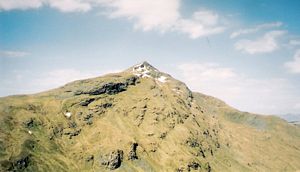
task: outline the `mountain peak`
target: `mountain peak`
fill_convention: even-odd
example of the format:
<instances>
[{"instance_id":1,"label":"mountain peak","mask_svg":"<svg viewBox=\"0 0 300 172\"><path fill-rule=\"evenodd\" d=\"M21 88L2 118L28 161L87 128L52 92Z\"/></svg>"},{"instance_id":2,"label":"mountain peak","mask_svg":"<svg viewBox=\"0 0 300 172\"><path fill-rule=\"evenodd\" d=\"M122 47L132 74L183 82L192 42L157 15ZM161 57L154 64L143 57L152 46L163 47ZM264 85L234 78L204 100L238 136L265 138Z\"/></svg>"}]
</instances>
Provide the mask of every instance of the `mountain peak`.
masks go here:
<instances>
[{"instance_id":1,"label":"mountain peak","mask_svg":"<svg viewBox=\"0 0 300 172\"><path fill-rule=\"evenodd\" d=\"M134 67L129 68L129 71L133 73L135 75L139 77L151 77L155 76L156 77L161 75L162 74L159 70L154 67L149 63L146 61L143 62L138 64L133 66Z\"/></svg>"},{"instance_id":2,"label":"mountain peak","mask_svg":"<svg viewBox=\"0 0 300 172\"><path fill-rule=\"evenodd\" d=\"M140 69L146 69L150 71L159 71L149 63L146 61L143 62L138 64L134 66L133 65L133 69L137 70Z\"/></svg>"}]
</instances>

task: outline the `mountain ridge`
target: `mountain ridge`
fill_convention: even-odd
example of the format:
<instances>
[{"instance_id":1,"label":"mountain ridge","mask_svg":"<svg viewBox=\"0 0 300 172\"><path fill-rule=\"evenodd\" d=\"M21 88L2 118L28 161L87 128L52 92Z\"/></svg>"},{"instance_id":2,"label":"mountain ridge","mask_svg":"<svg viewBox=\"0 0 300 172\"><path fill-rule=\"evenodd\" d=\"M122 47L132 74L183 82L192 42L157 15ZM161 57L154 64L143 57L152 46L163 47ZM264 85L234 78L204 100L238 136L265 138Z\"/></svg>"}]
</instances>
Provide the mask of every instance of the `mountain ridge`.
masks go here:
<instances>
[{"instance_id":1,"label":"mountain ridge","mask_svg":"<svg viewBox=\"0 0 300 172\"><path fill-rule=\"evenodd\" d=\"M175 79L168 74L161 72L147 62L144 62L133 66L122 72L89 79L74 81L61 87L37 94L21 96L11 96L0 99L0 164L3 171L125 171L278 171L282 170L289 171L299 170L300 154L300 128L287 123L279 118L272 116L262 116L236 110L220 100L200 93L193 92L182 82Z\"/></svg>"}]
</instances>

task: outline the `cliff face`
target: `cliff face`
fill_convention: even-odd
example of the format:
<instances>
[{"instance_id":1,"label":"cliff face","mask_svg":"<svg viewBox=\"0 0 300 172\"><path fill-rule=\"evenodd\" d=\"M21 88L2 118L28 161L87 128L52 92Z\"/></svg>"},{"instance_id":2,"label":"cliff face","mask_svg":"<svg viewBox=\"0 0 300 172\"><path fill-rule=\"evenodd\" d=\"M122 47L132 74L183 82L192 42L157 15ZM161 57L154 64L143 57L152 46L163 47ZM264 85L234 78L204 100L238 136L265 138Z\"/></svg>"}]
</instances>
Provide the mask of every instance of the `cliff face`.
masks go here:
<instances>
[{"instance_id":1,"label":"cliff face","mask_svg":"<svg viewBox=\"0 0 300 172\"><path fill-rule=\"evenodd\" d=\"M123 72L85 80L76 81L56 89L34 95L12 96L0 99L0 171L154 171L293 171L300 170L300 129L276 117L256 115L235 110L218 99L198 93L191 92L185 84L158 70L146 62L127 69Z\"/></svg>"}]
</instances>

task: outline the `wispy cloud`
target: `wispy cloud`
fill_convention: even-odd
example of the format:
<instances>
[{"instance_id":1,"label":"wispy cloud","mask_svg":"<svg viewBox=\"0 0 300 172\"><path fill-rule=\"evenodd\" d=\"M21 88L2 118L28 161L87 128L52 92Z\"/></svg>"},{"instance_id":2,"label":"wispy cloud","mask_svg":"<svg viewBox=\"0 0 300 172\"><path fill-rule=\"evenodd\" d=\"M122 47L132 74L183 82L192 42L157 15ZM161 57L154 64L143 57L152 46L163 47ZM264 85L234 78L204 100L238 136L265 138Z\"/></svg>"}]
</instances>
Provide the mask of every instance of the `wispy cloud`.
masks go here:
<instances>
[{"instance_id":1,"label":"wispy cloud","mask_svg":"<svg viewBox=\"0 0 300 172\"><path fill-rule=\"evenodd\" d=\"M230 35L230 38L235 38L241 35L252 34L250 33L255 33L261 30L273 28L282 26L283 23L281 22L274 22L270 23L266 23L259 25L256 26L252 28L242 29L239 30L234 32Z\"/></svg>"},{"instance_id":2,"label":"wispy cloud","mask_svg":"<svg viewBox=\"0 0 300 172\"><path fill-rule=\"evenodd\" d=\"M215 63L184 63L177 66L182 80L187 83L192 90L218 97L225 101L230 105L242 110L268 114L273 114L291 112L295 112L295 110L289 109L299 102L299 95L295 95L295 87L290 84L288 80L280 78L273 78L259 79L250 77L242 73L236 71L232 68L223 66Z\"/></svg>"},{"instance_id":3,"label":"wispy cloud","mask_svg":"<svg viewBox=\"0 0 300 172\"><path fill-rule=\"evenodd\" d=\"M55 8L63 12L84 12L88 11L92 9L92 6L89 1L77 0L48 0L49 6L53 8Z\"/></svg>"},{"instance_id":4,"label":"wispy cloud","mask_svg":"<svg viewBox=\"0 0 300 172\"><path fill-rule=\"evenodd\" d=\"M1 0L0 3L0 11L2 10L6 10L6 11L10 10L19 9L23 10L30 9L38 8L42 6L43 5L43 1L41 0Z\"/></svg>"},{"instance_id":5,"label":"wispy cloud","mask_svg":"<svg viewBox=\"0 0 300 172\"><path fill-rule=\"evenodd\" d=\"M300 45L300 40L290 40L289 43L289 45L296 46Z\"/></svg>"},{"instance_id":6,"label":"wispy cloud","mask_svg":"<svg viewBox=\"0 0 300 172\"><path fill-rule=\"evenodd\" d=\"M300 74L300 48L299 51L298 49L294 55L293 60L285 63L284 65L290 73L293 73Z\"/></svg>"},{"instance_id":7,"label":"wispy cloud","mask_svg":"<svg viewBox=\"0 0 300 172\"><path fill-rule=\"evenodd\" d=\"M0 49L0 57L13 57L11 58L19 57L23 57L28 55L31 53L20 51L1 51Z\"/></svg>"},{"instance_id":8,"label":"wispy cloud","mask_svg":"<svg viewBox=\"0 0 300 172\"><path fill-rule=\"evenodd\" d=\"M111 18L116 18L123 17L134 21L134 27L137 29L141 29L145 31L156 29L163 31L169 30L172 26L178 19L180 16L179 10L180 6L180 0L166 0L162 1L142 0L137 1L131 0L102 0L98 2L101 6L105 8L105 14Z\"/></svg>"},{"instance_id":9,"label":"wispy cloud","mask_svg":"<svg viewBox=\"0 0 300 172\"><path fill-rule=\"evenodd\" d=\"M78 0L2 0L0 3L0 10L6 10L21 9L23 10L33 8L38 8L44 6L49 6L59 10L62 12L86 12L94 9L101 10L100 13L104 14L110 18L125 18L133 23L135 29L139 29L146 31L154 30L163 33L168 31L172 32L173 31L186 34L193 39L209 35L217 34L223 32L225 28L221 23L219 15L215 12L207 9L195 11L191 17L187 18L183 17L180 10L182 0L165 0L161 1L147 0Z\"/></svg>"},{"instance_id":10,"label":"wispy cloud","mask_svg":"<svg viewBox=\"0 0 300 172\"><path fill-rule=\"evenodd\" d=\"M129 0L102 0L100 5L107 8L106 16L107 15L112 18L117 18L121 17L126 18L134 22L134 27L137 29L141 29L145 31L154 30L161 32L171 31L175 31L187 34L190 38L195 39L200 37L219 33L223 32L224 28L220 23L220 18L218 14L210 10L199 10L193 13L192 18L183 18L179 10L181 2L180 0L166 0L162 1L144 0L137 1Z\"/></svg>"},{"instance_id":11,"label":"wispy cloud","mask_svg":"<svg viewBox=\"0 0 300 172\"><path fill-rule=\"evenodd\" d=\"M286 31L278 30L274 31L270 31L264 34L262 37L255 40L251 40L247 39L240 40L235 43L235 49L241 51L245 52L249 54L265 53L269 53L274 51L278 49L280 45L279 44L278 39L282 36L287 33Z\"/></svg>"},{"instance_id":12,"label":"wispy cloud","mask_svg":"<svg viewBox=\"0 0 300 172\"><path fill-rule=\"evenodd\" d=\"M49 6L53 8L57 9L63 12L85 12L90 10L91 8L91 2L93 1L87 0L1 0L0 3L0 11L3 10L7 11L12 10L19 9L23 10L41 8L39 7L45 6Z\"/></svg>"}]
</instances>

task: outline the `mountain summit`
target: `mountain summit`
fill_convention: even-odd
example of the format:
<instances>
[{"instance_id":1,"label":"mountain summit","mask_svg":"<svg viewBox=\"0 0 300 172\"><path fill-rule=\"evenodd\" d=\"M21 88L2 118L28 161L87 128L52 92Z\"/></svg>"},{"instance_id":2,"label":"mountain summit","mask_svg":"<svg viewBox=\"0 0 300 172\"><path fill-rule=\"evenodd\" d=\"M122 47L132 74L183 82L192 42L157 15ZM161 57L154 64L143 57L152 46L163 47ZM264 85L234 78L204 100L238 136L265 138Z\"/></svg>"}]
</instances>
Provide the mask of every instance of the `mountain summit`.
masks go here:
<instances>
[{"instance_id":1,"label":"mountain summit","mask_svg":"<svg viewBox=\"0 0 300 172\"><path fill-rule=\"evenodd\" d=\"M162 82L166 82L164 81L168 78L166 77L170 77L170 75L165 74L161 72L157 69L148 63L148 62L145 61L139 64L135 65L127 70L129 72L130 72L136 76L144 78L144 77L155 78Z\"/></svg>"},{"instance_id":2,"label":"mountain summit","mask_svg":"<svg viewBox=\"0 0 300 172\"><path fill-rule=\"evenodd\" d=\"M300 170L300 128L274 116L262 116L236 110L217 99L200 93L193 92L182 82L175 79L169 75L158 70L147 62L143 62L122 72L84 80L75 81L58 88L37 94L5 97L0 99L0 171L143 171L256 171L295 171Z\"/></svg>"}]
</instances>

